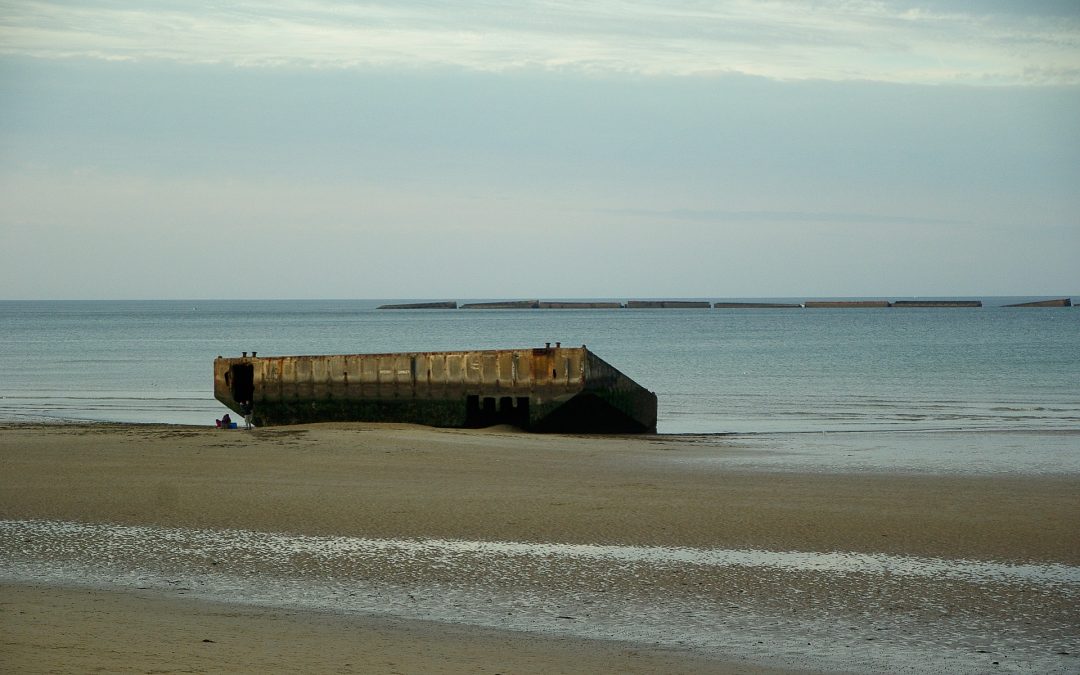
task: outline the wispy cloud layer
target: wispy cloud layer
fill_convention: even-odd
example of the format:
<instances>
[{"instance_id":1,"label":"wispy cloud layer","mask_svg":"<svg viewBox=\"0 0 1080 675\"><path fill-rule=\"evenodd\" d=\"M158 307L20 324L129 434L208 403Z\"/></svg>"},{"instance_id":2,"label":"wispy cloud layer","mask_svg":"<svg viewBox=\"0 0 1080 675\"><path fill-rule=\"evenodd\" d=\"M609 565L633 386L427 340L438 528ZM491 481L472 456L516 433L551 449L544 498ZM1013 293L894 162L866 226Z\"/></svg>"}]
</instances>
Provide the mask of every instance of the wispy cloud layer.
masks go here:
<instances>
[{"instance_id":1,"label":"wispy cloud layer","mask_svg":"<svg viewBox=\"0 0 1080 675\"><path fill-rule=\"evenodd\" d=\"M735 73L778 79L870 80L904 83L1025 84L1080 84L1080 12L1039 13L1039 3L1025 3L1023 15L1014 6L995 12L992 4L958 5L962 11L932 4L831 0L812 3L791 0L710 2L698 0L603 0L588 3L542 0L508 3L480 0L450 3L372 1L361 3L319 1L210 3L182 2L134 3L100 0L78 2L10 0L0 15L0 53L48 58L149 59L255 67L377 68L382 67L449 67L483 71L531 69L684 76Z\"/></svg>"}]
</instances>

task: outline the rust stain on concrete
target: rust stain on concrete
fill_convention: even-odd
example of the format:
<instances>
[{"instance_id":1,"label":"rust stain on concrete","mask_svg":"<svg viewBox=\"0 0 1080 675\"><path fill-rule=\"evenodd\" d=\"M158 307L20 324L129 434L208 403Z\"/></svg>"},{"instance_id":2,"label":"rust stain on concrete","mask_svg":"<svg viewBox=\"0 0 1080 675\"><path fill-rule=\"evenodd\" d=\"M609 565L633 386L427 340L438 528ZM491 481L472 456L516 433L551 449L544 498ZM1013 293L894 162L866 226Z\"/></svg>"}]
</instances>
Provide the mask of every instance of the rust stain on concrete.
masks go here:
<instances>
[{"instance_id":1,"label":"rust stain on concrete","mask_svg":"<svg viewBox=\"0 0 1080 675\"><path fill-rule=\"evenodd\" d=\"M219 357L214 361L214 397L240 415L250 403L254 425L268 426L337 421L402 422L444 427L481 427L508 423L531 431L583 433L655 433L657 413L657 397L584 347L557 346L531 349L299 356L263 356Z\"/></svg>"}]
</instances>

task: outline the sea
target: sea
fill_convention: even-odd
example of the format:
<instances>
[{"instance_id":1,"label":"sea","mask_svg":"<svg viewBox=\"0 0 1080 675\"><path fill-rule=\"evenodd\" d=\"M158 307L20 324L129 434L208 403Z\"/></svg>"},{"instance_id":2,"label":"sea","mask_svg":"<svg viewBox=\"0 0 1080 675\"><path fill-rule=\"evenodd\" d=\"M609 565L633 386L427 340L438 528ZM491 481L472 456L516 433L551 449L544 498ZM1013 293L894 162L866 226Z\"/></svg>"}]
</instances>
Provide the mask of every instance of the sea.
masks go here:
<instances>
[{"instance_id":1,"label":"sea","mask_svg":"<svg viewBox=\"0 0 1080 675\"><path fill-rule=\"evenodd\" d=\"M1080 471L1080 308L1008 308L1003 306L1031 298L984 298L982 308L378 310L377 306L398 300L0 301L0 422L105 422L210 425L227 410L213 398L212 365L214 358L256 351L261 355L334 354L539 347L549 342L588 348L658 396L660 434L768 436L772 447L845 444L844 438L872 439L891 447L901 442L909 452L934 457L951 442L958 465L969 460L978 443L954 440L967 434L997 432L1005 455L1029 444L1015 439L1035 435L1051 448L1031 468L1041 472L1063 463ZM800 302L796 299L769 298L770 302ZM710 298L716 302L759 300Z\"/></svg>"}]
</instances>

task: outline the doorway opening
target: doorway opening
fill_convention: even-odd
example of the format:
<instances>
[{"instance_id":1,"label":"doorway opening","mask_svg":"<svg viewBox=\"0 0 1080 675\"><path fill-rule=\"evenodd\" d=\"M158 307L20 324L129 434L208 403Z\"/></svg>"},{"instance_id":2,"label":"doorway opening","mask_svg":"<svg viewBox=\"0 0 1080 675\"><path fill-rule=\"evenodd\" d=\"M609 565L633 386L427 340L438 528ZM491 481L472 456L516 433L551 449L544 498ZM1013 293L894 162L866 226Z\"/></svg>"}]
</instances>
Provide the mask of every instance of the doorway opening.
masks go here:
<instances>
[{"instance_id":1,"label":"doorway opening","mask_svg":"<svg viewBox=\"0 0 1080 675\"><path fill-rule=\"evenodd\" d=\"M227 379L233 399L238 402L252 402L254 393L254 368L252 364L235 364L230 367Z\"/></svg>"}]
</instances>

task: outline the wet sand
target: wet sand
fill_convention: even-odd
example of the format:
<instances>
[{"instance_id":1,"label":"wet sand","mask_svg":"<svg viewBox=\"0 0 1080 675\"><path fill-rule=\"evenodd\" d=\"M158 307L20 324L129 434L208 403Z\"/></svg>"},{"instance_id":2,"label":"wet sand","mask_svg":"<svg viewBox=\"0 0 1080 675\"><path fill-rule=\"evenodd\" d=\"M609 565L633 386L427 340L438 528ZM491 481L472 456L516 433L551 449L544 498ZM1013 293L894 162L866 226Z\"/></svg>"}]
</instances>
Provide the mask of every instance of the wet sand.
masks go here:
<instances>
[{"instance_id":1,"label":"wet sand","mask_svg":"<svg viewBox=\"0 0 1080 675\"><path fill-rule=\"evenodd\" d=\"M1080 565L1080 476L761 472L722 459L750 452L735 439L539 437L505 429L466 431L387 425L329 425L227 432L182 427L91 425L0 428L0 519L31 524L9 528L2 599L6 665L22 671L43 662L61 670L183 669L233 670L249 662L320 670L353 668L358 672L725 672L753 667L780 669L981 669L1012 666L1067 671L1078 668L1075 566ZM678 560L687 551L805 552L806 567L755 554L688 563ZM438 542L519 542L521 551L459 551ZM970 576L901 571L951 563L976 567ZM287 535L288 556L270 555L262 533ZM40 529L37 522L119 526L119 533L75 528ZM528 548L549 543L605 547L585 550ZM654 562L654 548L673 552L671 561ZM236 541L210 551L207 540ZM144 619L160 629L141 633Z\"/></svg>"},{"instance_id":2,"label":"wet sand","mask_svg":"<svg viewBox=\"0 0 1080 675\"><path fill-rule=\"evenodd\" d=\"M108 592L99 590L8 586L0 587L0 605L3 609L4 648L0 653L0 670L7 672L230 672L439 673L547 673L610 672L633 673L772 672L744 664L726 664L678 651L629 646L616 642L548 637L435 622L274 609L169 598L146 592Z\"/></svg>"}]
</instances>

